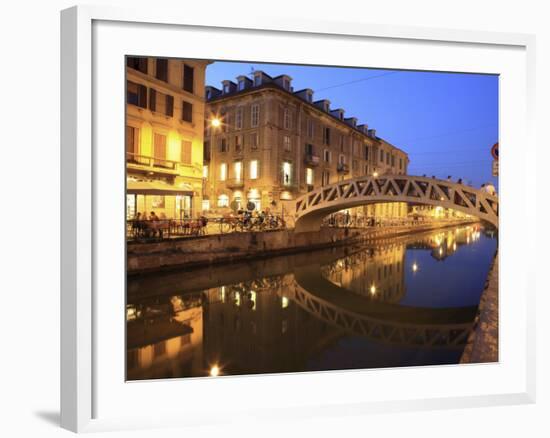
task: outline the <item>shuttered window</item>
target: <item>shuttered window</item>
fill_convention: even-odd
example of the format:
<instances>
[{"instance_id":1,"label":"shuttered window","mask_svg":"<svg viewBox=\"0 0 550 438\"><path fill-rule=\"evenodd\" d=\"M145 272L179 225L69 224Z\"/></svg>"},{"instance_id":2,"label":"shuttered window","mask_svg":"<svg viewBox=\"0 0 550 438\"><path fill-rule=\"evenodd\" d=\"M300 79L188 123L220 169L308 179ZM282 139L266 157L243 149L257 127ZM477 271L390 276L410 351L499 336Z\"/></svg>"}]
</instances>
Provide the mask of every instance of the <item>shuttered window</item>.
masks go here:
<instances>
[{"instance_id":1,"label":"shuttered window","mask_svg":"<svg viewBox=\"0 0 550 438\"><path fill-rule=\"evenodd\" d=\"M155 89L151 88L149 92L149 109L152 111L156 111L156 95L157 93Z\"/></svg>"},{"instance_id":2,"label":"shuttered window","mask_svg":"<svg viewBox=\"0 0 550 438\"><path fill-rule=\"evenodd\" d=\"M190 102L182 101L182 120L189 122L193 122L193 106Z\"/></svg>"},{"instance_id":3,"label":"shuttered window","mask_svg":"<svg viewBox=\"0 0 550 438\"><path fill-rule=\"evenodd\" d=\"M129 158L133 158L133 156L136 152L136 128L135 128L131 126L126 126L126 151L129 156L126 157Z\"/></svg>"},{"instance_id":4,"label":"shuttered window","mask_svg":"<svg viewBox=\"0 0 550 438\"><path fill-rule=\"evenodd\" d=\"M156 78L163 81L167 82L168 80L168 60L159 58L156 61Z\"/></svg>"},{"instance_id":5,"label":"shuttered window","mask_svg":"<svg viewBox=\"0 0 550 438\"><path fill-rule=\"evenodd\" d=\"M153 153L155 161L155 165L164 165L166 158L166 136L161 134L155 133L154 136L154 149Z\"/></svg>"},{"instance_id":6,"label":"shuttered window","mask_svg":"<svg viewBox=\"0 0 550 438\"><path fill-rule=\"evenodd\" d=\"M127 66L131 68L141 72L147 74L147 58L143 57L132 57L128 56L127 59Z\"/></svg>"},{"instance_id":7,"label":"shuttered window","mask_svg":"<svg viewBox=\"0 0 550 438\"><path fill-rule=\"evenodd\" d=\"M184 65L183 72L183 89L189 93L193 93L194 91L194 68L190 66L186 65Z\"/></svg>"},{"instance_id":8,"label":"shuttered window","mask_svg":"<svg viewBox=\"0 0 550 438\"><path fill-rule=\"evenodd\" d=\"M173 96L169 95L165 95L166 102L166 106L165 110L166 110L165 114L168 116L172 117L173 116L174 106L174 100Z\"/></svg>"},{"instance_id":9,"label":"shuttered window","mask_svg":"<svg viewBox=\"0 0 550 438\"><path fill-rule=\"evenodd\" d=\"M182 140L181 143L181 154L180 161L185 164L191 164L192 162L192 142L190 141Z\"/></svg>"},{"instance_id":10,"label":"shuttered window","mask_svg":"<svg viewBox=\"0 0 550 438\"><path fill-rule=\"evenodd\" d=\"M146 108L147 96L147 89L144 85L138 84L127 80L127 103L144 108Z\"/></svg>"}]
</instances>

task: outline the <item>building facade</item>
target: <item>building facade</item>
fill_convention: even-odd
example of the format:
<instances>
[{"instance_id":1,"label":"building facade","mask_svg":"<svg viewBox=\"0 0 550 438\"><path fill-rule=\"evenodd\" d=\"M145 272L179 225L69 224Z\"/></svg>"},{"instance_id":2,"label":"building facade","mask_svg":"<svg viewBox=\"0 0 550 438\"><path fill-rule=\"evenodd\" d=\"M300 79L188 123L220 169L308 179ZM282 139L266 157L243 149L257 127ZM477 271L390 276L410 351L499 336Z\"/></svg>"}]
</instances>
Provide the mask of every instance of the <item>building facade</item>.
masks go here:
<instances>
[{"instance_id":1,"label":"building facade","mask_svg":"<svg viewBox=\"0 0 550 438\"><path fill-rule=\"evenodd\" d=\"M138 213L149 215L152 211L160 218L185 218L195 216L201 212L202 194L202 180L205 100L204 89L206 61L193 61L162 58L127 57L126 68L126 91L127 95L126 116L127 209L127 218L133 218Z\"/></svg>"},{"instance_id":2,"label":"building facade","mask_svg":"<svg viewBox=\"0 0 550 438\"><path fill-rule=\"evenodd\" d=\"M284 75L272 77L261 71L255 71L251 79L246 76L238 76L235 81L223 80L221 89L209 86L206 93L205 166L204 208L216 212L229 208L241 208L251 202L260 210L266 209L293 214L295 199L313 189L339 181L364 175L403 174L407 173L408 157L406 153L376 136L376 131L363 124L358 124L356 117L346 117L343 109L331 109L329 100L314 100L312 89L293 90L291 77Z\"/></svg>"}]
</instances>

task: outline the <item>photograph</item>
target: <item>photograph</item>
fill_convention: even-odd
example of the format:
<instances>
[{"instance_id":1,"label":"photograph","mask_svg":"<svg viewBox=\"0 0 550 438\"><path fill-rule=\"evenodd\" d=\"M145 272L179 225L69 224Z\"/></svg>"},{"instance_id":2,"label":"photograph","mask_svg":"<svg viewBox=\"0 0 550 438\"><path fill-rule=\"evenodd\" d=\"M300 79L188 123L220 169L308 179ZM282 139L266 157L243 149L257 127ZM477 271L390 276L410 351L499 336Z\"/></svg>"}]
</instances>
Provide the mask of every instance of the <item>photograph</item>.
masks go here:
<instances>
[{"instance_id":1,"label":"photograph","mask_svg":"<svg viewBox=\"0 0 550 438\"><path fill-rule=\"evenodd\" d=\"M125 56L125 145L126 193L124 217L126 236L126 291L111 291L125 295L126 381L185 378L221 378L229 376L471 364L499 362L498 276L499 182L499 74L387 69L355 66L276 64L257 61L130 56Z\"/></svg>"}]
</instances>

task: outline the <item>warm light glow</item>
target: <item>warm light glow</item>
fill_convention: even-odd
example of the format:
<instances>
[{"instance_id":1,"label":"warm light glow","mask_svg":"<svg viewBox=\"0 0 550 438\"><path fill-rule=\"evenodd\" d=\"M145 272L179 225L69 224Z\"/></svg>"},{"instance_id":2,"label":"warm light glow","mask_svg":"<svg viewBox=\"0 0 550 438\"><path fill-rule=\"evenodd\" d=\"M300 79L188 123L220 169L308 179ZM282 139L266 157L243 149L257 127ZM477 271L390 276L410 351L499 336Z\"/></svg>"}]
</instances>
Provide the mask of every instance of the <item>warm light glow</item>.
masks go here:
<instances>
[{"instance_id":1,"label":"warm light glow","mask_svg":"<svg viewBox=\"0 0 550 438\"><path fill-rule=\"evenodd\" d=\"M370 292L373 296L376 292L376 288L374 284L373 284L370 289Z\"/></svg>"},{"instance_id":2,"label":"warm light glow","mask_svg":"<svg viewBox=\"0 0 550 438\"><path fill-rule=\"evenodd\" d=\"M453 243L453 250L456 250L457 247L456 243Z\"/></svg>"},{"instance_id":3,"label":"warm light glow","mask_svg":"<svg viewBox=\"0 0 550 438\"><path fill-rule=\"evenodd\" d=\"M216 117L211 119L211 126L215 128L220 127L221 125L221 121L220 119Z\"/></svg>"},{"instance_id":4,"label":"warm light glow","mask_svg":"<svg viewBox=\"0 0 550 438\"><path fill-rule=\"evenodd\" d=\"M253 305L252 306L252 310L256 310L256 292L254 291L250 291L250 301L251 301Z\"/></svg>"},{"instance_id":5,"label":"warm light glow","mask_svg":"<svg viewBox=\"0 0 550 438\"><path fill-rule=\"evenodd\" d=\"M287 308L289 303L289 301L287 297L283 296L281 300L282 309L283 308Z\"/></svg>"},{"instance_id":6,"label":"warm light glow","mask_svg":"<svg viewBox=\"0 0 550 438\"><path fill-rule=\"evenodd\" d=\"M373 174L373 175L375 178L378 177L379 173L378 175L378 172L375 171Z\"/></svg>"},{"instance_id":7,"label":"warm light glow","mask_svg":"<svg viewBox=\"0 0 550 438\"><path fill-rule=\"evenodd\" d=\"M220 372L219 366L215 365L211 367L210 372L210 376L215 377L219 376Z\"/></svg>"},{"instance_id":8,"label":"warm light glow","mask_svg":"<svg viewBox=\"0 0 550 438\"><path fill-rule=\"evenodd\" d=\"M442 248L439 248L439 255L443 255L441 254L443 253Z\"/></svg>"},{"instance_id":9,"label":"warm light glow","mask_svg":"<svg viewBox=\"0 0 550 438\"><path fill-rule=\"evenodd\" d=\"M413 272L416 272L418 269L418 267L416 263L413 263L412 268Z\"/></svg>"},{"instance_id":10,"label":"warm light glow","mask_svg":"<svg viewBox=\"0 0 550 438\"><path fill-rule=\"evenodd\" d=\"M238 306L240 306L241 302L240 292L235 292L235 304Z\"/></svg>"}]
</instances>

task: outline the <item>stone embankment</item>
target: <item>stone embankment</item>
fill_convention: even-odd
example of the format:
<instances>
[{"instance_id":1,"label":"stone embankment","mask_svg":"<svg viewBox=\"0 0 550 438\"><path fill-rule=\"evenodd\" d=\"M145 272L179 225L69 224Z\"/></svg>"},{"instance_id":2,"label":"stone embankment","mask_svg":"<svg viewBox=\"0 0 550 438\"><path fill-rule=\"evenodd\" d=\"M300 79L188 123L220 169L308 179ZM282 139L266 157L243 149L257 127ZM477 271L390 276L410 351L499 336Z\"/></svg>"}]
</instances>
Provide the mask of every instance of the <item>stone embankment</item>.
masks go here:
<instances>
[{"instance_id":1,"label":"stone embankment","mask_svg":"<svg viewBox=\"0 0 550 438\"><path fill-rule=\"evenodd\" d=\"M474 331L470 335L467 345L462 355L460 363L480 363L497 362L499 357L498 352L498 323L499 319L498 314L498 252L494 259L493 264L489 272L484 290L480 301L479 310Z\"/></svg>"},{"instance_id":2,"label":"stone embankment","mask_svg":"<svg viewBox=\"0 0 550 438\"><path fill-rule=\"evenodd\" d=\"M162 270L176 269L266 257L312 250L334 246L362 243L373 243L382 240L414 233L435 230L443 227L439 224L421 224L423 225L386 227L364 229L354 228L323 228L318 232L296 233L292 230L235 233L211 235L189 238L170 239L154 242L127 242L127 273L131 275ZM446 226L458 226L466 223L446 224Z\"/></svg>"}]
</instances>

